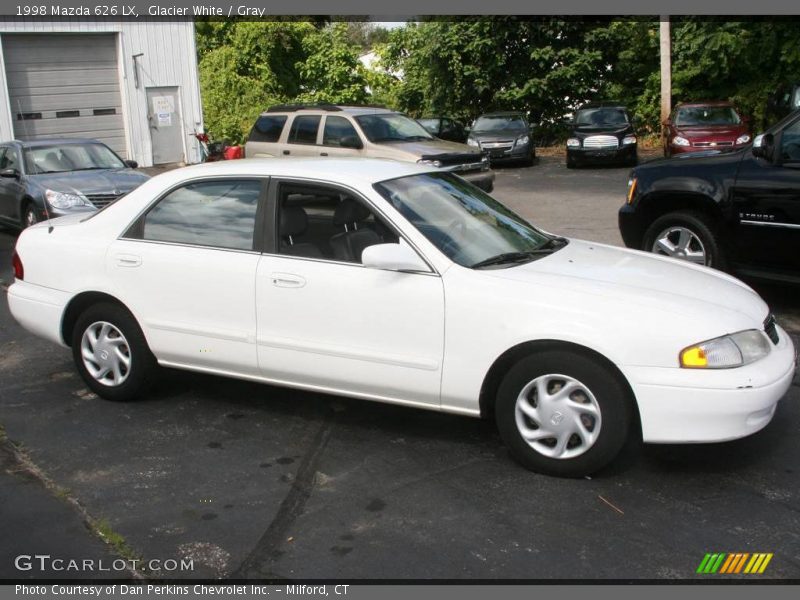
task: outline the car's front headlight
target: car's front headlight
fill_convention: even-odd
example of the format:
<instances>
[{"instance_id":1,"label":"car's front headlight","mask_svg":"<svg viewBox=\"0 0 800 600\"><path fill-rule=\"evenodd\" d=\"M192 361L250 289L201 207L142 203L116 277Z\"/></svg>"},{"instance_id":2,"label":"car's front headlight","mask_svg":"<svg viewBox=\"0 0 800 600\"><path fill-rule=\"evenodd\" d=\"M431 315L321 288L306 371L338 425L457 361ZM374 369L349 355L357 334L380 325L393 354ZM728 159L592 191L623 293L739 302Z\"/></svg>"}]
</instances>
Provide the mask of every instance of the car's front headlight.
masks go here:
<instances>
[{"instance_id":1,"label":"car's front headlight","mask_svg":"<svg viewBox=\"0 0 800 600\"><path fill-rule=\"evenodd\" d=\"M84 206L89 207L94 206L83 195L76 193L59 192L47 189L45 192L46 201L54 208L61 209L67 209Z\"/></svg>"},{"instance_id":2,"label":"car's front headlight","mask_svg":"<svg viewBox=\"0 0 800 600\"><path fill-rule=\"evenodd\" d=\"M743 134L737 138L736 143L738 145L745 144L749 142L750 142L750 135L747 134Z\"/></svg>"},{"instance_id":3,"label":"car's front headlight","mask_svg":"<svg viewBox=\"0 0 800 600\"><path fill-rule=\"evenodd\" d=\"M528 135L522 135L517 138L515 142L515 147L521 147L526 145L530 143L530 139Z\"/></svg>"},{"instance_id":4,"label":"car's front headlight","mask_svg":"<svg viewBox=\"0 0 800 600\"><path fill-rule=\"evenodd\" d=\"M577 148L581 146L581 142L580 139L576 138L569 138L567 141L567 147L570 148Z\"/></svg>"},{"instance_id":5,"label":"car's front headlight","mask_svg":"<svg viewBox=\"0 0 800 600\"><path fill-rule=\"evenodd\" d=\"M628 135L624 137L622 141L622 145L630 145L635 144L637 143L637 139L635 135Z\"/></svg>"},{"instance_id":6,"label":"car's front headlight","mask_svg":"<svg viewBox=\"0 0 800 600\"><path fill-rule=\"evenodd\" d=\"M672 144L678 146L690 146L690 144L689 140L683 137L679 136L676 136L672 138Z\"/></svg>"},{"instance_id":7,"label":"car's front headlight","mask_svg":"<svg viewBox=\"0 0 800 600\"><path fill-rule=\"evenodd\" d=\"M754 329L740 332L705 341L686 348L680 352L680 366L686 368L715 369L738 367L752 363L768 355L770 351L770 343L766 336L763 332Z\"/></svg>"},{"instance_id":8,"label":"car's front headlight","mask_svg":"<svg viewBox=\"0 0 800 600\"><path fill-rule=\"evenodd\" d=\"M471 137L467 139L467 144L471 146L478 147L480 146L478 141L475 139Z\"/></svg>"}]
</instances>

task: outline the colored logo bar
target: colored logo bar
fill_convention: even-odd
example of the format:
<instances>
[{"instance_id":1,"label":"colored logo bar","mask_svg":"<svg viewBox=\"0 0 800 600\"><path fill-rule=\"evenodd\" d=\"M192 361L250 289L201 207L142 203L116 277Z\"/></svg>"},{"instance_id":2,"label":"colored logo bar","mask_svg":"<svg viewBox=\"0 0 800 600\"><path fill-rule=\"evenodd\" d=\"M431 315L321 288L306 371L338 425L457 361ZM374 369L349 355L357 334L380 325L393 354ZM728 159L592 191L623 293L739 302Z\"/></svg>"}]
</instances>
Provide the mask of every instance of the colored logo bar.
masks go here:
<instances>
[{"instance_id":1,"label":"colored logo bar","mask_svg":"<svg viewBox=\"0 0 800 600\"><path fill-rule=\"evenodd\" d=\"M696 570L697 574L763 574L767 566L773 557L773 553L707 553Z\"/></svg>"}]
</instances>

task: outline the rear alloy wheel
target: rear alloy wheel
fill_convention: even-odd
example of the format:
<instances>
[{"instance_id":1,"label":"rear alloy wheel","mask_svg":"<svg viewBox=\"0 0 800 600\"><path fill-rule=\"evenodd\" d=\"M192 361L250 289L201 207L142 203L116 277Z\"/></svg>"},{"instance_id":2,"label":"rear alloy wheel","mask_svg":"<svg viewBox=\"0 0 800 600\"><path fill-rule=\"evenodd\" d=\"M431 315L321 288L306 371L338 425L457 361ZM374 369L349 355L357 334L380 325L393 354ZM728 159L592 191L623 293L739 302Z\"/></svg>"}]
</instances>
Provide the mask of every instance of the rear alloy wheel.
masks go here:
<instances>
[{"instance_id":1,"label":"rear alloy wheel","mask_svg":"<svg viewBox=\"0 0 800 600\"><path fill-rule=\"evenodd\" d=\"M21 217L21 225L23 229L31 226L39 222L39 218L34 204L32 202L28 202L24 205Z\"/></svg>"},{"instance_id":2,"label":"rear alloy wheel","mask_svg":"<svg viewBox=\"0 0 800 600\"><path fill-rule=\"evenodd\" d=\"M706 216L700 213L679 211L665 215L656 220L646 231L644 239L644 249L657 254L688 261L695 264L724 269L725 261L722 245L716 232Z\"/></svg>"},{"instance_id":3,"label":"rear alloy wheel","mask_svg":"<svg viewBox=\"0 0 800 600\"><path fill-rule=\"evenodd\" d=\"M498 428L513 457L530 470L558 476L577 477L588 475L606 466L619 453L628 437L631 409L628 393L608 369L582 354L561 350L534 354L521 360L510 369L499 388L495 410Z\"/></svg>"},{"instance_id":4,"label":"rear alloy wheel","mask_svg":"<svg viewBox=\"0 0 800 600\"><path fill-rule=\"evenodd\" d=\"M127 401L139 398L148 390L157 369L157 364L148 347L142 332L132 315L121 306L105 303L91 306L79 317L72 335L73 358L79 372L89 388L101 397L116 401Z\"/></svg>"}]
</instances>

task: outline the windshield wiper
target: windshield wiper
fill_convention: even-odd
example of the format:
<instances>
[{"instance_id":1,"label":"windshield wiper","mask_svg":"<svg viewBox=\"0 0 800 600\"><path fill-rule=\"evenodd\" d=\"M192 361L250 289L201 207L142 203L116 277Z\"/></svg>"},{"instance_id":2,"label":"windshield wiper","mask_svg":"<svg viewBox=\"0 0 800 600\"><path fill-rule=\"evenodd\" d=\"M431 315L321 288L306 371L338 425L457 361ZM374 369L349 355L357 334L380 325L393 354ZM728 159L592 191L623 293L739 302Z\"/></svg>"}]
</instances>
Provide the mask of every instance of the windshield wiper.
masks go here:
<instances>
[{"instance_id":1,"label":"windshield wiper","mask_svg":"<svg viewBox=\"0 0 800 600\"><path fill-rule=\"evenodd\" d=\"M564 246L569 242L566 238L558 237L553 237L538 248L533 250L503 253L488 258L473 264L470 268L479 268L504 264L510 264L522 262L528 262L536 257L542 256L550 254Z\"/></svg>"}]
</instances>

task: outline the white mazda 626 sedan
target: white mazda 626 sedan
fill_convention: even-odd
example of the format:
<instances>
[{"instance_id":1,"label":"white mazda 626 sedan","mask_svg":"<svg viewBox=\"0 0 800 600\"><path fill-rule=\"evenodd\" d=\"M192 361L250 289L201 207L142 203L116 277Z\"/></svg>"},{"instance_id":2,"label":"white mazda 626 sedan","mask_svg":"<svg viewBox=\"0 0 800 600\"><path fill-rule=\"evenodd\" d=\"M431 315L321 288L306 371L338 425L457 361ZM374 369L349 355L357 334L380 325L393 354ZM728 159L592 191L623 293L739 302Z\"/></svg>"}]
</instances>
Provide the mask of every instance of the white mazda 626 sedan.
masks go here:
<instances>
[{"instance_id":1,"label":"white mazda 626 sedan","mask_svg":"<svg viewBox=\"0 0 800 600\"><path fill-rule=\"evenodd\" d=\"M505 444L524 466L545 473L574 476L590 473L609 463L633 434L653 443L710 442L744 437L766 426L793 378L796 356L790 337L777 325L760 297L745 284L720 272L668 258L551 235L536 228L463 179L433 168L395 162L327 159L225 161L177 170L155 177L101 212L55 219L27 229L19 237L14 258L16 280L7 293L13 315L25 328L72 349L77 369L93 392L115 401L142 397L160 365L471 416L494 416Z\"/></svg>"}]
</instances>

